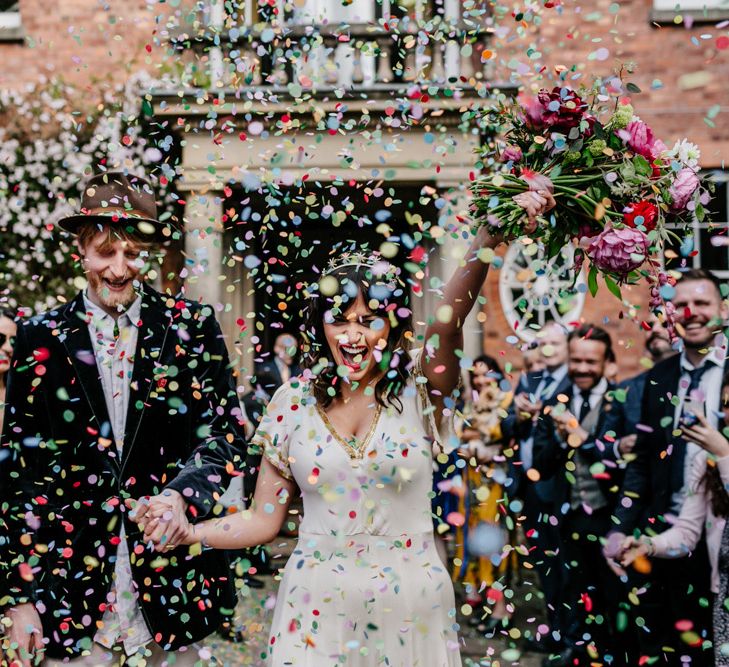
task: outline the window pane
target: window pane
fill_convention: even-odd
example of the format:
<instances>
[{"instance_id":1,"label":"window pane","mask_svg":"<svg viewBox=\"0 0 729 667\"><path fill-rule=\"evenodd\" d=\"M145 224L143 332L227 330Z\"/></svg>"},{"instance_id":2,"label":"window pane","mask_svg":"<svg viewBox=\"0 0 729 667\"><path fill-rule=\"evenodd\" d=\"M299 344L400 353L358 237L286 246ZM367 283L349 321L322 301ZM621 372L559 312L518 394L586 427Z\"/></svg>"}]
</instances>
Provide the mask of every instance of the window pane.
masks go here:
<instances>
[{"instance_id":1,"label":"window pane","mask_svg":"<svg viewBox=\"0 0 729 667\"><path fill-rule=\"evenodd\" d=\"M707 208L708 214L708 219L715 224L722 224L729 221L729 213L727 209L727 200L729 187L729 183L725 180L719 181L715 180L715 189L714 196Z\"/></svg>"},{"instance_id":2,"label":"window pane","mask_svg":"<svg viewBox=\"0 0 729 667\"><path fill-rule=\"evenodd\" d=\"M698 11L706 9L729 9L729 0L654 0L653 6L655 10L674 11L678 13L689 10Z\"/></svg>"},{"instance_id":3,"label":"window pane","mask_svg":"<svg viewBox=\"0 0 729 667\"><path fill-rule=\"evenodd\" d=\"M706 226L702 226L700 233L700 264L702 268L714 271L726 271L729 267L727 248L722 242L726 237L718 236L715 229L709 230ZM720 243L711 243L714 238Z\"/></svg>"}]
</instances>

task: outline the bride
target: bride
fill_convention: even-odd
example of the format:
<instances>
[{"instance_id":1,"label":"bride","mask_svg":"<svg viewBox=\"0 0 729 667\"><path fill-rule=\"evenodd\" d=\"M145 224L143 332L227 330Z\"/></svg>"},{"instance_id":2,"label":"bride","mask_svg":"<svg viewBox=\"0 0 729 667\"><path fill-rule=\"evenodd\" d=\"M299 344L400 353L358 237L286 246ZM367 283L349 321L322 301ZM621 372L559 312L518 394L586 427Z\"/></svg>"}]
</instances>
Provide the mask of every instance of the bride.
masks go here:
<instances>
[{"instance_id":1,"label":"bride","mask_svg":"<svg viewBox=\"0 0 729 667\"><path fill-rule=\"evenodd\" d=\"M489 266L477 257L483 248L495 248L502 240L480 227L461 265L444 288L437 315L425 331L425 351L407 352L413 336L408 291L398 269L375 254L342 254L324 273L310 293L306 327L308 351L303 377L292 379L275 393L251 443L265 452L251 510L185 526L183 543L226 549L248 548L274 540L286 518L290 500L298 487L303 497L304 514L296 547L283 572L268 647L268 665L308 667L385 665L389 667L460 667L454 594L448 573L439 558L434 541L431 512L433 453L458 444L450 429L455 405L451 397L459 382L463 324L480 291ZM535 217L555 205L551 193L540 191L515 196L533 226ZM161 516L139 502L134 515L148 542Z\"/></svg>"}]
</instances>

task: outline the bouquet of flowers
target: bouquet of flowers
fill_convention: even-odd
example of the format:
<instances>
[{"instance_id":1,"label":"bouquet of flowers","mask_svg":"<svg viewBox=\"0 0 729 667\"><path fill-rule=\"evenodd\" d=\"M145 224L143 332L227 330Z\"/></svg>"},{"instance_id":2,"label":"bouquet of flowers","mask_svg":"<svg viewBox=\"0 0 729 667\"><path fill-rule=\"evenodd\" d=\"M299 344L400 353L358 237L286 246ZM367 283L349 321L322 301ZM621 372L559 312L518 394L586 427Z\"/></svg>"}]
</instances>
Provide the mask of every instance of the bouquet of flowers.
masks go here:
<instances>
[{"instance_id":1,"label":"bouquet of flowers","mask_svg":"<svg viewBox=\"0 0 729 667\"><path fill-rule=\"evenodd\" d=\"M476 224L495 226L508 237L523 236L523 211L511 197L527 190L552 190L557 204L532 235L544 244L550 257L566 245L577 242L575 260L579 268L586 255L591 263L587 284L593 295L597 292L597 275L601 272L609 289L619 297L621 283L647 278L652 285L652 302L660 304L659 287L668 280L656 259L671 234L679 235L696 218L703 220L710 195L698 174L699 150L684 138L670 149L657 138L649 126L634 114L632 105L597 89L580 94L564 85L489 111L490 120L501 138L496 144L483 148L482 163L496 165L489 174L474 181L472 211Z\"/></svg>"}]
</instances>

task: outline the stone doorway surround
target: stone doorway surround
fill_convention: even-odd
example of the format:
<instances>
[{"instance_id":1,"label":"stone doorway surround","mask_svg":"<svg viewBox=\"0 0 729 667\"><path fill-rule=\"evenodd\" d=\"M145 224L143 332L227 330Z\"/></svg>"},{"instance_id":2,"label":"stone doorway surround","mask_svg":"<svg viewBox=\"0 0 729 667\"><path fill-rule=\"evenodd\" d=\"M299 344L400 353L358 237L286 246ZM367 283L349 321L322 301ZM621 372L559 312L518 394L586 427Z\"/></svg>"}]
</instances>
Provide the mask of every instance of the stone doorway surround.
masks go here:
<instances>
[{"instance_id":1,"label":"stone doorway surround","mask_svg":"<svg viewBox=\"0 0 729 667\"><path fill-rule=\"evenodd\" d=\"M232 258L225 245L224 205L232 186L253 187L271 181L289 185L306 176L309 182L336 183L342 193L351 181L387 188L405 184L421 184L436 189L448 202L440 214L463 221L468 209L468 184L474 174L475 150L482 139L474 125L461 123L462 113L485 100L442 98L429 111L434 118L405 128L387 127L387 118L396 102L391 99L354 99L310 102L312 109L296 112L313 119L312 128L273 134L281 115L292 112L283 100L273 110L268 102L227 102L222 95L216 105L217 119L204 122L211 103L208 92L194 104L183 102L181 92L156 93L154 108L156 120L177 122L176 135L182 150L181 175L176 187L185 199L185 267L183 275L187 297L213 304L242 381L253 372L255 320L253 285L240 261ZM465 252L466 241L448 236L443 244L433 245L428 267L431 275L446 280ZM333 132L314 129L317 121L345 107L345 118L372 118L370 140L364 137L362 129ZM482 352L483 334L476 307L465 328L464 352L472 358ZM413 300L416 333L422 333L428 314L434 313L438 295L426 288L424 296ZM216 131L220 126L228 128L228 132ZM261 100L271 99L269 90Z\"/></svg>"}]
</instances>

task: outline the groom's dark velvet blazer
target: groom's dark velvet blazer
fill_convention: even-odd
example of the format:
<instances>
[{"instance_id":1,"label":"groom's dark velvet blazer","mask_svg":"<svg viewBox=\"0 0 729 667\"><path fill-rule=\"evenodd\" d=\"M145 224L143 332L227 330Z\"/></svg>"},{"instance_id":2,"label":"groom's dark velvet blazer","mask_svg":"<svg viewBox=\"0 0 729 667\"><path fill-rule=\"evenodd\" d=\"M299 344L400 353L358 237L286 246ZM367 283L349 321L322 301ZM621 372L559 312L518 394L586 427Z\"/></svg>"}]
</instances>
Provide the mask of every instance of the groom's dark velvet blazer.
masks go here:
<instances>
[{"instance_id":1,"label":"groom's dark velvet blazer","mask_svg":"<svg viewBox=\"0 0 729 667\"><path fill-rule=\"evenodd\" d=\"M124 499L158 494L165 489L178 490L189 503L188 513L199 519L210 515L244 449L242 420L222 333L210 307L163 295L144 286L123 451L117 452L86 320L82 294L60 308L37 317L19 327L9 379L0 454L0 606L33 601L41 616L49 658L76 657L94 636L108 599L121 525L125 527L133 574L144 618L155 641L168 651L201 639L217 628L222 610L234 606L234 593L225 552L182 547L158 555L143 546L139 529L124 510Z\"/></svg>"}]
</instances>

